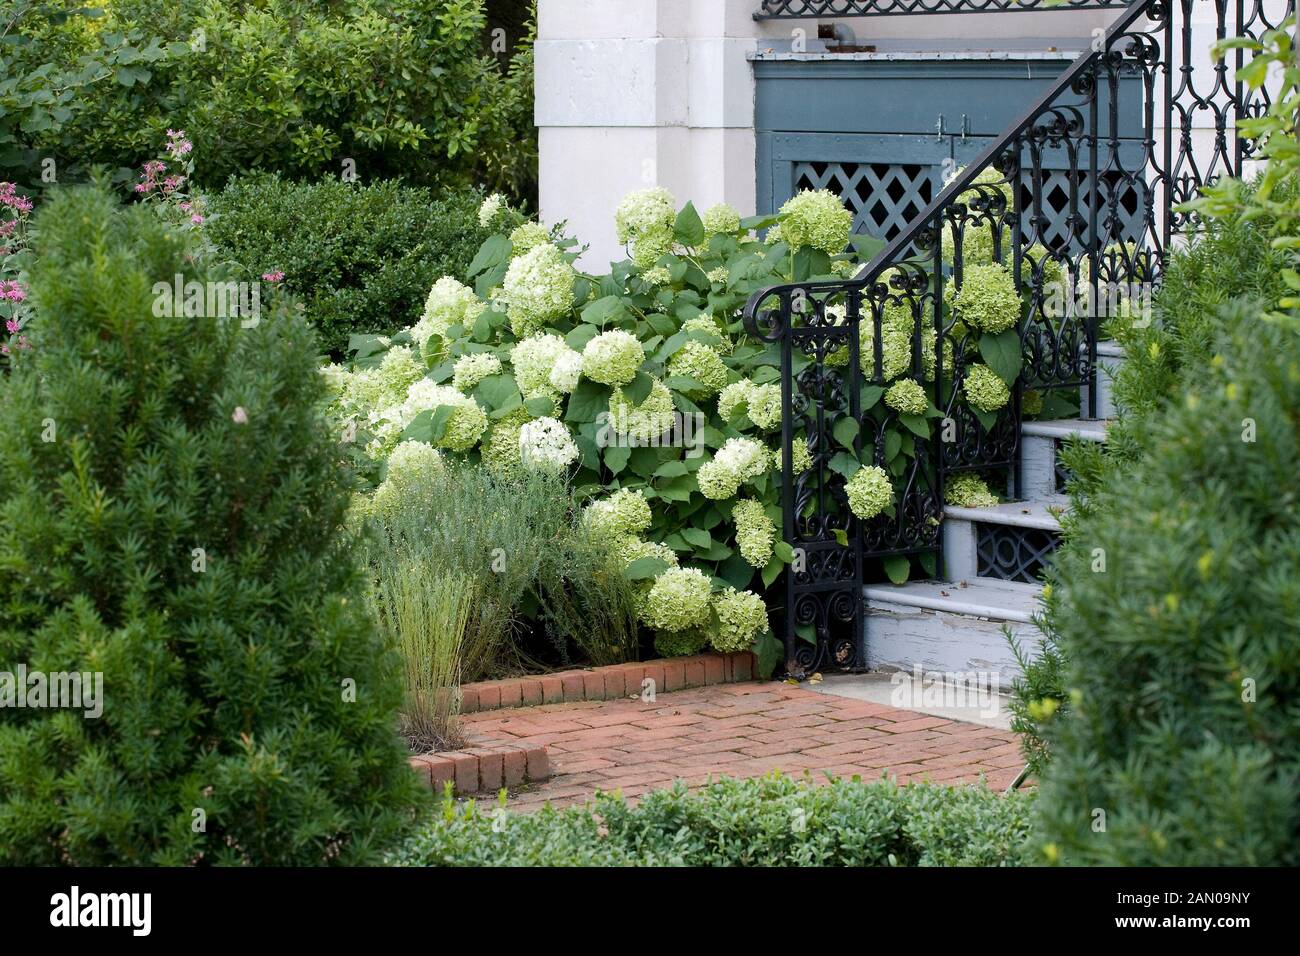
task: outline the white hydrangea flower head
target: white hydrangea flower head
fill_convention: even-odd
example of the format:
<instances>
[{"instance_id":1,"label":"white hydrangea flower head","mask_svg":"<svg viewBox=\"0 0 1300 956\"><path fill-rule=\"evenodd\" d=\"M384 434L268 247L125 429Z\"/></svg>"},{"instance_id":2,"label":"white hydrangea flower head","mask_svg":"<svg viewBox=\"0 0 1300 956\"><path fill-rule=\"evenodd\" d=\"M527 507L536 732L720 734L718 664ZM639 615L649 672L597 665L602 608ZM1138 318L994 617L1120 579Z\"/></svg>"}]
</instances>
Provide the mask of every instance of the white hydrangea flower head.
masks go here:
<instances>
[{"instance_id":1,"label":"white hydrangea flower head","mask_svg":"<svg viewBox=\"0 0 1300 956\"><path fill-rule=\"evenodd\" d=\"M781 209L780 237L794 249L809 247L833 255L843 252L849 241L853 217L838 196L828 190L803 190L786 202Z\"/></svg>"},{"instance_id":2,"label":"white hydrangea flower head","mask_svg":"<svg viewBox=\"0 0 1300 956\"><path fill-rule=\"evenodd\" d=\"M792 463L793 473L797 476L813 468L813 459L806 440L794 440L792 447ZM775 458L779 465L781 459L779 449Z\"/></svg>"},{"instance_id":3,"label":"white hydrangea flower head","mask_svg":"<svg viewBox=\"0 0 1300 956\"><path fill-rule=\"evenodd\" d=\"M1011 395L1009 388L999 375L987 365L975 364L967 367L962 384L962 389L969 404L975 408L986 413L992 413L1004 407L1009 400Z\"/></svg>"},{"instance_id":4,"label":"white hydrangea flower head","mask_svg":"<svg viewBox=\"0 0 1300 956\"><path fill-rule=\"evenodd\" d=\"M482 447L482 462L487 468L498 474L511 472L522 465L521 449L519 436L523 425L530 421L532 416L522 404L494 422L488 436Z\"/></svg>"},{"instance_id":5,"label":"white hydrangea flower head","mask_svg":"<svg viewBox=\"0 0 1300 956\"><path fill-rule=\"evenodd\" d=\"M713 648L723 653L739 652L750 648L758 636L768 630L769 626L766 607L761 597L748 591L740 591L730 587L712 597L712 607L718 623L710 638Z\"/></svg>"},{"instance_id":6,"label":"white hydrangea flower head","mask_svg":"<svg viewBox=\"0 0 1300 956\"><path fill-rule=\"evenodd\" d=\"M494 193L485 198L478 209L478 220L481 227L486 229L491 227L506 205L504 197L500 194Z\"/></svg>"},{"instance_id":7,"label":"white hydrangea flower head","mask_svg":"<svg viewBox=\"0 0 1300 956\"><path fill-rule=\"evenodd\" d=\"M678 556L672 549L660 543L645 541L634 535L628 534L616 537L610 545L610 552L614 560L620 567L625 568L635 561L644 558L655 558L662 561L671 568L679 566ZM648 579L644 584L646 590L652 585Z\"/></svg>"},{"instance_id":8,"label":"white hydrangea flower head","mask_svg":"<svg viewBox=\"0 0 1300 956\"><path fill-rule=\"evenodd\" d=\"M929 407L929 399L923 386L919 383L912 379L900 379L888 388L884 394L884 400L886 405L902 413L913 415L923 415Z\"/></svg>"},{"instance_id":9,"label":"white hydrangea flower head","mask_svg":"<svg viewBox=\"0 0 1300 956\"><path fill-rule=\"evenodd\" d=\"M851 511L860 519L867 520L874 518L894 503L894 491L888 475L883 469L877 466L866 466L855 472L845 485L845 490Z\"/></svg>"},{"instance_id":10,"label":"white hydrangea flower head","mask_svg":"<svg viewBox=\"0 0 1300 956\"><path fill-rule=\"evenodd\" d=\"M706 238L721 234L733 235L739 232L741 228L741 217L738 211L732 206L724 202L709 207L703 214L701 218L704 228Z\"/></svg>"},{"instance_id":11,"label":"white hydrangea flower head","mask_svg":"<svg viewBox=\"0 0 1300 956\"><path fill-rule=\"evenodd\" d=\"M742 556L750 566L758 568L765 567L771 559L776 532L775 524L768 516L761 502L747 499L737 502L733 510L732 516L736 529L736 541Z\"/></svg>"},{"instance_id":12,"label":"white hydrangea flower head","mask_svg":"<svg viewBox=\"0 0 1300 956\"><path fill-rule=\"evenodd\" d=\"M999 502L998 497L991 492L984 480L977 475L967 473L957 475L947 480L945 487L945 500L947 504L959 507L975 508L996 506Z\"/></svg>"},{"instance_id":13,"label":"white hydrangea flower head","mask_svg":"<svg viewBox=\"0 0 1300 956\"><path fill-rule=\"evenodd\" d=\"M462 356L454 363L452 385L462 392L469 392L488 377L500 373L503 366L496 354L484 352Z\"/></svg>"},{"instance_id":14,"label":"white hydrangea flower head","mask_svg":"<svg viewBox=\"0 0 1300 956\"><path fill-rule=\"evenodd\" d=\"M704 343L724 357L732 352L734 345L725 329L718 324L711 316L702 313L687 320L681 325L681 331L689 333L694 332L706 333L709 340Z\"/></svg>"},{"instance_id":15,"label":"white hydrangea flower head","mask_svg":"<svg viewBox=\"0 0 1300 956\"><path fill-rule=\"evenodd\" d=\"M515 256L520 256L543 244L551 243L551 233L546 227L538 223L530 221L522 224L510 233L509 238Z\"/></svg>"},{"instance_id":16,"label":"white hydrangea flower head","mask_svg":"<svg viewBox=\"0 0 1300 956\"><path fill-rule=\"evenodd\" d=\"M666 190L657 187L628 194L619 205L615 214L615 223L619 243L631 245L633 258L638 267L644 271L653 267L660 257L671 251L674 243L673 228L676 216L676 199Z\"/></svg>"},{"instance_id":17,"label":"white hydrangea flower head","mask_svg":"<svg viewBox=\"0 0 1300 956\"><path fill-rule=\"evenodd\" d=\"M721 391L726 386L729 375L727 367L717 351L697 340L688 340L669 360L666 371L670 377L679 376L690 378L699 384L701 388L681 389L687 396L697 400L706 398Z\"/></svg>"},{"instance_id":18,"label":"white hydrangea flower head","mask_svg":"<svg viewBox=\"0 0 1300 956\"><path fill-rule=\"evenodd\" d=\"M548 333L532 335L515 345L511 353L511 362L513 366L517 385L526 399L552 392L551 375L560 359L568 353L575 354L560 336Z\"/></svg>"},{"instance_id":19,"label":"white hydrangea flower head","mask_svg":"<svg viewBox=\"0 0 1300 956\"><path fill-rule=\"evenodd\" d=\"M548 379L550 387L560 394L567 394L572 392L577 386L583 370L583 359L582 354L566 347L556 358Z\"/></svg>"},{"instance_id":20,"label":"white hydrangea flower head","mask_svg":"<svg viewBox=\"0 0 1300 956\"><path fill-rule=\"evenodd\" d=\"M524 338L536 332L548 323L561 317L572 308L576 271L560 251L548 242L534 247L526 253L511 260L504 280L502 295L506 305L512 331L517 337Z\"/></svg>"},{"instance_id":21,"label":"white hydrangea flower head","mask_svg":"<svg viewBox=\"0 0 1300 956\"><path fill-rule=\"evenodd\" d=\"M670 284L672 279L670 270L665 266L658 266L648 269L643 273L642 278L646 283L656 286L665 286Z\"/></svg>"},{"instance_id":22,"label":"white hydrangea flower head","mask_svg":"<svg viewBox=\"0 0 1300 956\"><path fill-rule=\"evenodd\" d=\"M618 242L625 244L633 242L642 234L666 228L671 232L676 216L676 200L668 190L655 187L630 193L621 201L615 212L615 222Z\"/></svg>"},{"instance_id":23,"label":"white hydrangea flower head","mask_svg":"<svg viewBox=\"0 0 1300 956\"><path fill-rule=\"evenodd\" d=\"M444 276L436 281L427 298L424 311L419 321L408 330L412 339L422 351L431 335L446 336L449 329L458 324L468 329L486 308L486 304L478 299L473 290L451 277Z\"/></svg>"},{"instance_id":24,"label":"white hydrangea flower head","mask_svg":"<svg viewBox=\"0 0 1300 956\"><path fill-rule=\"evenodd\" d=\"M340 370L330 373L329 379L339 388L340 405L345 414L351 417L368 419L382 410L402 403L411 385L425 376L426 370L423 364L417 361L411 349L405 345L389 349L378 367L351 371Z\"/></svg>"},{"instance_id":25,"label":"white hydrangea flower head","mask_svg":"<svg viewBox=\"0 0 1300 956\"><path fill-rule=\"evenodd\" d=\"M612 539L630 535L635 536L651 527L652 519L650 507L643 494L635 489L621 489L608 498L591 502L583 509L583 525L599 539L606 538Z\"/></svg>"},{"instance_id":26,"label":"white hydrangea flower head","mask_svg":"<svg viewBox=\"0 0 1300 956\"><path fill-rule=\"evenodd\" d=\"M760 385L751 385L748 401L748 417L760 430L769 431L779 427L781 423L782 400L780 386L774 382Z\"/></svg>"},{"instance_id":27,"label":"white hydrangea flower head","mask_svg":"<svg viewBox=\"0 0 1300 956\"><path fill-rule=\"evenodd\" d=\"M519 434L521 462L529 467L557 474L563 471L579 457L579 450L568 429L563 423L552 417L543 417L523 424Z\"/></svg>"},{"instance_id":28,"label":"white hydrangea flower head","mask_svg":"<svg viewBox=\"0 0 1300 956\"><path fill-rule=\"evenodd\" d=\"M583 373L587 378L599 383L614 386L626 385L634 379L645 358L643 347L635 335L619 328L598 334L588 342L582 353Z\"/></svg>"},{"instance_id":29,"label":"white hydrangea flower head","mask_svg":"<svg viewBox=\"0 0 1300 956\"><path fill-rule=\"evenodd\" d=\"M370 513L380 517L392 516L404 505L410 503L412 497L445 474L445 466L441 456L433 447L423 442L407 441L399 443L388 458L385 479L376 490L370 502Z\"/></svg>"},{"instance_id":30,"label":"white hydrangea flower head","mask_svg":"<svg viewBox=\"0 0 1300 956\"><path fill-rule=\"evenodd\" d=\"M641 618L649 626L661 631L680 632L704 626L709 621L712 586L710 578L697 568L671 568L660 574L655 580L642 605Z\"/></svg>"},{"instance_id":31,"label":"white hydrangea flower head","mask_svg":"<svg viewBox=\"0 0 1300 956\"><path fill-rule=\"evenodd\" d=\"M747 411L750 389L754 386L748 379L742 379L723 388L719 394L718 403L718 415L725 422L729 422L737 412Z\"/></svg>"},{"instance_id":32,"label":"white hydrangea flower head","mask_svg":"<svg viewBox=\"0 0 1300 956\"><path fill-rule=\"evenodd\" d=\"M1010 272L1000 264L974 265L964 269L961 288L950 294L950 300L957 317L968 327L981 331L997 334L1014 326L1020 320L1022 304Z\"/></svg>"},{"instance_id":33,"label":"white hydrangea flower head","mask_svg":"<svg viewBox=\"0 0 1300 956\"><path fill-rule=\"evenodd\" d=\"M759 442L745 438L729 438L710 461L701 466L697 472L697 481L702 494L713 500L723 500L734 496L742 483L758 477L768 470L771 464L770 454L767 448Z\"/></svg>"},{"instance_id":34,"label":"white hydrangea flower head","mask_svg":"<svg viewBox=\"0 0 1300 956\"><path fill-rule=\"evenodd\" d=\"M401 429L405 429L422 412L436 409L442 406L449 406L454 409L447 421L444 433L437 443L437 447L455 451L465 451L474 446L488 426L487 414L473 399L452 387L439 385L426 378L415 383L410 387L405 401L397 410L395 415L384 416L396 420Z\"/></svg>"},{"instance_id":35,"label":"white hydrangea flower head","mask_svg":"<svg viewBox=\"0 0 1300 956\"><path fill-rule=\"evenodd\" d=\"M651 441L673 428L676 421L675 408L671 393L662 381L654 378L650 392L639 405L634 405L621 388L615 388L611 394L609 407L610 427L617 434L641 441Z\"/></svg>"}]
</instances>

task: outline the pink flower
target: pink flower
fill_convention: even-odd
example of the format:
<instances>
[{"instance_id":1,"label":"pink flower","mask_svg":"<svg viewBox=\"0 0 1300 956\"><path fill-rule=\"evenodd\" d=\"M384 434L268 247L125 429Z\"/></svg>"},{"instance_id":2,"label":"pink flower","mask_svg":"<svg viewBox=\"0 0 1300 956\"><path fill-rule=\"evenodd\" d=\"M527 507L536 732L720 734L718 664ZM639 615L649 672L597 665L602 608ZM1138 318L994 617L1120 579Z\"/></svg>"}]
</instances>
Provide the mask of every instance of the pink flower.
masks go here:
<instances>
[{"instance_id":1,"label":"pink flower","mask_svg":"<svg viewBox=\"0 0 1300 956\"><path fill-rule=\"evenodd\" d=\"M201 215L195 214L190 217L190 221L195 225L200 225L205 221L205 217Z\"/></svg>"},{"instance_id":2,"label":"pink flower","mask_svg":"<svg viewBox=\"0 0 1300 956\"><path fill-rule=\"evenodd\" d=\"M6 328L10 334L16 334L20 331L21 327L20 323L16 320L11 318L6 323Z\"/></svg>"},{"instance_id":3,"label":"pink flower","mask_svg":"<svg viewBox=\"0 0 1300 956\"><path fill-rule=\"evenodd\" d=\"M248 416L246 410L241 406L237 406L232 415L232 420L234 423L242 425L248 423Z\"/></svg>"},{"instance_id":4,"label":"pink flower","mask_svg":"<svg viewBox=\"0 0 1300 956\"><path fill-rule=\"evenodd\" d=\"M285 272L277 270L265 273L261 276L264 281L276 283L282 281L285 277Z\"/></svg>"}]
</instances>

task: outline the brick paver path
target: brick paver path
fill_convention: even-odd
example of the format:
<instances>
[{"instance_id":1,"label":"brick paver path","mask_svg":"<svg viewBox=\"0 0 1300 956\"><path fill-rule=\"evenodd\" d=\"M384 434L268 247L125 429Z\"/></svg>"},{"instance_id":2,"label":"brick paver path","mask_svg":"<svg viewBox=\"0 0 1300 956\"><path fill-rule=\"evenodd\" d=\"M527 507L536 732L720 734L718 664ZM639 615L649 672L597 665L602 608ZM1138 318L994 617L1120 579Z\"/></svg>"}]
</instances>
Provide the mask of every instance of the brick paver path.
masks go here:
<instances>
[{"instance_id":1,"label":"brick paver path","mask_svg":"<svg viewBox=\"0 0 1300 956\"><path fill-rule=\"evenodd\" d=\"M749 683L713 686L660 694L653 703L636 699L566 703L472 714L462 718L468 746L524 741L544 744L549 751L552 779L511 799L512 807L530 810L549 800L555 807L584 802L598 790L620 789L627 798L670 785L676 778L697 787L713 776L753 777L775 769L796 774L807 770L823 780L823 772L874 780L886 771L899 781L974 782L982 772L989 786L1001 789L1010 784L1023 765L1015 735L1009 731L935 717L776 683Z\"/></svg>"}]
</instances>

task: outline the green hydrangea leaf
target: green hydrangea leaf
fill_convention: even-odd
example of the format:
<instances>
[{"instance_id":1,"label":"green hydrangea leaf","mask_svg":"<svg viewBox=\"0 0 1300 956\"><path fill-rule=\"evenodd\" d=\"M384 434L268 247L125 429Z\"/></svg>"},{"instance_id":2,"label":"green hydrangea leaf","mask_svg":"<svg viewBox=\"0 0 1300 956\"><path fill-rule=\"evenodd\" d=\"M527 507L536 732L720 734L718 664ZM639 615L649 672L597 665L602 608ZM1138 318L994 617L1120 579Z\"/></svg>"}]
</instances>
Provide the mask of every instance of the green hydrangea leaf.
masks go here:
<instances>
[{"instance_id":1,"label":"green hydrangea leaf","mask_svg":"<svg viewBox=\"0 0 1300 956\"><path fill-rule=\"evenodd\" d=\"M986 333L980 336L979 350L987 365L1009 385L1013 385L1020 372L1022 363L1022 349L1018 331L1013 327L995 335Z\"/></svg>"},{"instance_id":2,"label":"green hydrangea leaf","mask_svg":"<svg viewBox=\"0 0 1300 956\"><path fill-rule=\"evenodd\" d=\"M646 580L655 578L669 567L668 563L659 558L651 557L644 557L631 562L625 570L625 575L630 581Z\"/></svg>"},{"instance_id":3,"label":"green hydrangea leaf","mask_svg":"<svg viewBox=\"0 0 1300 956\"><path fill-rule=\"evenodd\" d=\"M910 574L910 560L904 556L891 556L883 559L884 569L891 582L898 586L906 583Z\"/></svg>"},{"instance_id":4,"label":"green hydrangea leaf","mask_svg":"<svg viewBox=\"0 0 1300 956\"><path fill-rule=\"evenodd\" d=\"M705 237L705 230L701 219L692 202L688 202L678 214L674 226L674 238L683 245L693 247L703 244Z\"/></svg>"}]
</instances>

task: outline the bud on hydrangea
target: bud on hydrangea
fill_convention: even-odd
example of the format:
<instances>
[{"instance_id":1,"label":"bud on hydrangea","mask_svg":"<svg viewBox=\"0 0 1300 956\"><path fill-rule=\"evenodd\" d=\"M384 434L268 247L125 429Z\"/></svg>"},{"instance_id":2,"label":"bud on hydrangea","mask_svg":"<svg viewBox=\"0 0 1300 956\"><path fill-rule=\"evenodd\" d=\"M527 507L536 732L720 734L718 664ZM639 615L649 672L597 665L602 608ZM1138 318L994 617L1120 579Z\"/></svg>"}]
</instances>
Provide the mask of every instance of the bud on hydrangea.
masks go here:
<instances>
[{"instance_id":1,"label":"bud on hydrangea","mask_svg":"<svg viewBox=\"0 0 1300 956\"><path fill-rule=\"evenodd\" d=\"M637 535L650 528L652 517L649 505L641 492L630 489L621 489L607 499L590 502L583 511L584 526L599 539L611 539L627 535Z\"/></svg>"},{"instance_id":2,"label":"bud on hydrangea","mask_svg":"<svg viewBox=\"0 0 1300 956\"><path fill-rule=\"evenodd\" d=\"M902 413L914 415L923 415L929 407L929 400L924 388L919 383L912 379L901 379L892 385L885 391L884 398L885 404Z\"/></svg>"},{"instance_id":3,"label":"bud on hydrangea","mask_svg":"<svg viewBox=\"0 0 1300 956\"><path fill-rule=\"evenodd\" d=\"M984 480L977 475L967 473L957 475L948 479L945 486L945 500L947 504L959 507L975 508L980 507L989 507L999 504L999 499L989 489Z\"/></svg>"},{"instance_id":4,"label":"bud on hydrangea","mask_svg":"<svg viewBox=\"0 0 1300 956\"><path fill-rule=\"evenodd\" d=\"M457 360L454 366L452 385L462 392L469 392L489 376L497 374L502 370L502 364L497 356L491 353L479 353L463 356Z\"/></svg>"},{"instance_id":5,"label":"bud on hydrangea","mask_svg":"<svg viewBox=\"0 0 1300 956\"><path fill-rule=\"evenodd\" d=\"M632 382L645 358L644 350L636 336L626 331L616 329L601 333L588 342L582 353L583 374L592 381L613 386L621 386Z\"/></svg>"},{"instance_id":6,"label":"bud on hydrangea","mask_svg":"<svg viewBox=\"0 0 1300 956\"><path fill-rule=\"evenodd\" d=\"M966 367L962 388L967 400L971 406L986 413L991 413L1005 406L1010 398L1010 390L1002 378L987 365L977 364Z\"/></svg>"},{"instance_id":7,"label":"bud on hydrangea","mask_svg":"<svg viewBox=\"0 0 1300 956\"><path fill-rule=\"evenodd\" d=\"M720 391L727 383L729 372L719 353L698 341L689 340L670 358L667 368L668 375L686 377L700 384L700 388L682 389L683 393L695 400L701 400Z\"/></svg>"},{"instance_id":8,"label":"bud on hydrangea","mask_svg":"<svg viewBox=\"0 0 1300 956\"><path fill-rule=\"evenodd\" d=\"M642 278L646 283L656 286L663 286L671 284L671 272L667 267L659 266L658 267L650 268L643 273Z\"/></svg>"},{"instance_id":9,"label":"bud on hydrangea","mask_svg":"<svg viewBox=\"0 0 1300 956\"><path fill-rule=\"evenodd\" d=\"M766 607L761 597L750 592L728 588L712 598L712 608L717 620L717 626L710 638L713 648L724 653L739 652L750 648L757 636L768 630L769 626Z\"/></svg>"},{"instance_id":10,"label":"bud on hydrangea","mask_svg":"<svg viewBox=\"0 0 1300 956\"><path fill-rule=\"evenodd\" d=\"M808 191L804 190L786 202L780 210L780 236L794 249L809 247L833 255L843 252L848 244L852 226L852 215L845 207L840 197L827 190Z\"/></svg>"},{"instance_id":11,"label":"bud on hydrangea","mask_svg":"<svg viewBox=\"0 0 1300 956\"><path fill-rule=\"evenodd\" d=\"M712 585L710 578L697 568L670 568L657 577L642 606L641 617L646 624L659 631L680 632L702 627L708 623Z\"/></svg>"},{"instance_id":12,"label":"bud on hydrangea","mask_svg":"<svg viewBox=\"0 0 1300 956\"><path fill-rule=\"evenodd\" d=\"M981 331L996 334L1013 327L1021 316L1021 301L1010 272L1000 264L971 265L963 271L962 285L952 296L951 301L958 318L968 327Z\"/></svg>"},{"instance_id":13,"label":"bud on hydrangea","mask_svg":"<svg viewBox=\"0 0 1300 956\"><path fill-rule=\"evenodd\" d=\"M796 476L811 469L813 465L813 460L806 441L797 439L792 443L792 462L793 472Z\"/></svg>"},{"instance_id":14,"label":"bud on hydrangea","mask_svg":"<svg viewBox=\"0 0 1300 956\"><path fill-rule=\"evenodd\" d=\"M547 243L535 247L523 255L512 259L503 282L503 293L512 330L516 336L523 338L537 331L546 324L562 316L572 308L576 275L572 266L555 246Z\"/></svg>"},{"instance_id":15,"label":"bud on hydrangea","mask_svg":"<svg viewBox=\"0 0 1300 956\"><path fill-rule=\"evenodd\" d=\"M756 568L765 567L771 559L776 531L775 525L767 515L761 502L753 500L741 500L734 506L732 517L736 527L736 539L739 550L747 563Z\"/></svg>"},{"instance_id":16,"label":"bud on hydrangea","mask_svg":"<svg viewBox=\"0 0 1300 956\"><path fill-rule=\"evenodd\" d=\"M671 250L673 243L673 228L676 216L676 202L671 193L660 187L629 193L616 208L615 221L618 242L631 245L635 262L643 270L652 267L661 256Z\"/></svg>"},{"instance_id":17,"label":"bud on hydrangea","mask_svg":"<svg viewBox=\"0 0 1300 956\"><path fill-rule=\"evenodd\" d=\"M845 490L851 511L860 519L867 520L874 518L894 503L894 494L892 485L886 472L878 466L867 466L858 470L846 483Z\"/></svg>"},{"instance_id":18,"label":"bud on hydrangea","mask_svg":"<svg viewBox=\"0 0 1300 956\"><path fill-rule=\"evenodd\" d=\"M445 336L453 324L469 328L486 308L486 304L479 300L473 290L451 277L443 277L437 280L429 293L421 319L407 331L422 351L431 335Z\"/></svg>"}]
</instances>

